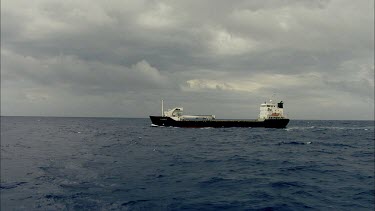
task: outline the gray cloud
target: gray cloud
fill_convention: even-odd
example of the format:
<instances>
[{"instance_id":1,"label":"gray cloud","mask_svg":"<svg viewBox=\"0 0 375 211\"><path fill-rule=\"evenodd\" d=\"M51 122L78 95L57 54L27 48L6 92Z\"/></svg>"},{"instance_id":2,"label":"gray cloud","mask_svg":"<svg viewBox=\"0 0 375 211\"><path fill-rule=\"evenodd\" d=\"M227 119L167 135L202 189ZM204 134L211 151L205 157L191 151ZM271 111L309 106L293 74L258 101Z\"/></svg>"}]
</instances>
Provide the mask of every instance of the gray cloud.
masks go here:
<instances>
[{"instance_id":1,"label":"gray cloud","mask_svg":"<svg viewBox=\"0 0 375 211\"><path fill-rule=\"evenodd\" d=\"M1 14L1 73L2 115L132 116L143 117L159 111L159 99L164 97L171 106L181 105L191 112L213 113L220 117L231 118L249 118L257 116L258 104L275 93L286 102L291 118L336 119L373 119L374 95L374 1L364 0L354 2L338 0L294 1L216 1L113 1L109 2L40 0L30 2L21 0L13 1L2 1ZM338 112L328 112L333 109Z\"/></svg>"}]
</instances>

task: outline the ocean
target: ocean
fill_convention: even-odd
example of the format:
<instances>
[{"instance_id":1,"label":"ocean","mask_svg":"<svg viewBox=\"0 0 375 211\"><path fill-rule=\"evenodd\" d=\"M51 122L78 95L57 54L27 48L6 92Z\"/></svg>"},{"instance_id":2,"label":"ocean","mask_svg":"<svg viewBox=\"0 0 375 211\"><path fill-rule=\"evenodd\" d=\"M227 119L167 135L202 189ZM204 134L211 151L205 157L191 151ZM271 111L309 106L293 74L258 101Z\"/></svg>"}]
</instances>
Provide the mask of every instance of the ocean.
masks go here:
<instances>
[{"instance_id":1,"label":"ocean","mask_svg":"<svg viewBox=\"0 0 375 211\"><path fill-rule=\"evenodd\" d=\"M1 210L211 210L374 210L375 198L374 169L374 121L324 121L292 120L286 129L250 128L206 128L200 129L163 127L150 127L151 123L149 119L114 118L69 118L47 117L1 117Z\"/></svg>"}]
</instances>

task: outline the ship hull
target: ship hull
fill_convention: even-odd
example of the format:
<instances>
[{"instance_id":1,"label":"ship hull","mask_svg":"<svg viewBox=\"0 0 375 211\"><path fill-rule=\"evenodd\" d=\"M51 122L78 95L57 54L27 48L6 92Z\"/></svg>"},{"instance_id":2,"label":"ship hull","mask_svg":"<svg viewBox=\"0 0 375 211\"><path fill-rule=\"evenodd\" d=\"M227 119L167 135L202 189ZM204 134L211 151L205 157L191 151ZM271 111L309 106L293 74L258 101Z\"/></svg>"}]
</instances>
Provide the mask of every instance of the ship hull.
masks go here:
<instances>
[{"instance_id":1,"label":"ship hull","mask_svg":"<svg viewBox=\"0 0 375 211\"><path fill-rule=\"evenodd\" d=\"M260 121L258 120L188 120L176 121L169 117L155 116L150 116L151 121L153 125L157 126L176 127L198 128L209 127L217 128L228 127L255 127L276 128L285 128L289 122L289 119L268 119Z\"/></svg>"}]
</instances>

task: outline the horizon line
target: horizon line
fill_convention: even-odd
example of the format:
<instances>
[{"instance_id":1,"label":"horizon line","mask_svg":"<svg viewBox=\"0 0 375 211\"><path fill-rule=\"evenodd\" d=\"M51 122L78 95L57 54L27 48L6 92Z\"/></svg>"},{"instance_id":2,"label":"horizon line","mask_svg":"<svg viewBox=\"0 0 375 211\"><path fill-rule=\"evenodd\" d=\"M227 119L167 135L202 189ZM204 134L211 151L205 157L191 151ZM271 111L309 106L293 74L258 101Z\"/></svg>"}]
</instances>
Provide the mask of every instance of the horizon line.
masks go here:
<instances>
[{"instance_id":1,"label":"horizon line","mask_svg":"<svg viewBox=\"0 0 375 211\"><path fill-rule=\"evenodd\" d=\"M25 115L0 115L0 119L2 117L26 117L45 118L119 118L138 119L147 119L150 117L120 117L102 116L41 116L29 115L31 116ZM295 118L297 119L290 119L291 121L295 120L310 121L375 121L375 117L374 119L301 119ZM224 119L233 119L235 120L240 118L221 118ZM242 118L245 119L247 118Z\"/></svg>"}]
</instances>

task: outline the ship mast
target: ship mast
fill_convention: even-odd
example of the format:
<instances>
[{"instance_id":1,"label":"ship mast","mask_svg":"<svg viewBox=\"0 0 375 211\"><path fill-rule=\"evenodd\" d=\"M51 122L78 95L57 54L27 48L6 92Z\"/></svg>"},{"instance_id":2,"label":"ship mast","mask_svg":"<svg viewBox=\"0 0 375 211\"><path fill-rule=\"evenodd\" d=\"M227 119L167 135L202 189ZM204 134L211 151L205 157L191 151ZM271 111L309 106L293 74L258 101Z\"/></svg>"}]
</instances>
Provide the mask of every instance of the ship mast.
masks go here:
<instances>
[{"instance_id":1,"label":"ship mast","mask_svg":"<svg viewBox=\"0 0 375 211\"><path fill-rule=\"evenodd\" d=\"M161 99L161 116L164 116L164 112L163 109L164 111L163 106L163 99Z\"/></svg>"}]
</instances>

